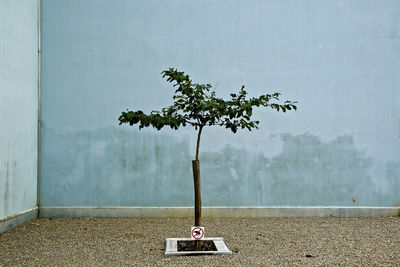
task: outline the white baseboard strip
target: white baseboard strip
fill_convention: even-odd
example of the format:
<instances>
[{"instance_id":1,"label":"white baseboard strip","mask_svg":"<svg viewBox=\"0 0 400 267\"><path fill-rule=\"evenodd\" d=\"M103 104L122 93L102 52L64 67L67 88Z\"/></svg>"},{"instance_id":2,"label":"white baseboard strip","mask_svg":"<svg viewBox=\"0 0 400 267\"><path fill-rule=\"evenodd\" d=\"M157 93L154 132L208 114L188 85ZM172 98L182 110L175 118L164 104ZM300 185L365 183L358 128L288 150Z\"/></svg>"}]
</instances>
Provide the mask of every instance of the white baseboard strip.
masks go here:
<instances>
[{"instance_id":1,"label":"white baseboard strip","mask_svg":"<svg viewBox=\"0 0 400 267\"><path fill-rule=\"evenodd\" d=\"M38 217L38 209L36 206L35 208L28 210L0 219L0 233L13 229L15 227Z\"/></svg>"},{"instance_id":2,"label":"white baseboard strip","mask_svg":"<svg viewBox=\"0 0 400 267\"><path fill-rule=\"evenodd\" d=\"M202 207L202 214L203 218L235 218L280 217L370 217L393 216L400 216L400 207L341 207L331 206L327 207L321 206L306 207L272 206L267 207ZM90 206L68 207L60 207L44 206L40 208L40 217L95 217L99 218L118 217L193 217L193 208L185 207L96 207Z\"/></svg>"}]
</instances>

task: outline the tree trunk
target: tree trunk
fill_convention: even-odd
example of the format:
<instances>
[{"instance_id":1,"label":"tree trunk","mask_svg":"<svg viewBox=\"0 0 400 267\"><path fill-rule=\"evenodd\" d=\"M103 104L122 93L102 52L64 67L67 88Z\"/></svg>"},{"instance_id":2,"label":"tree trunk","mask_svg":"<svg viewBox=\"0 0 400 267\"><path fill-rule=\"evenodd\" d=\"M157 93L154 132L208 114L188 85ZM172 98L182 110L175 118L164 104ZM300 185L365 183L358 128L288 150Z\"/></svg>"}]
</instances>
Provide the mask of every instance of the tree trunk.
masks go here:
<instances>
[{"instance_id":1,"label":"tree trunk","mask_svg":"<svg viewBox=\"0 0 400 267\"><path fill-rule=\"evenodd\" d=\"M192 161L193 173L194 183L195 203L195 226L201 226L201 195L200 178L199 160L194 160ZM196 250L200 252L201 246L201 240L196 240Z\"/></svg>"},{"instance_id":2,"label":"tree trunk","mask_svg":"<svg viewBox=\"0 0 400 267\"><path fill-rule=\"evenodd\" d=\"M195 226L201 226L201 192L200 179L200 175L199 160L194 160L192 161L193 173L194 183L195 203Z\"/></svg>"}]
</instances>

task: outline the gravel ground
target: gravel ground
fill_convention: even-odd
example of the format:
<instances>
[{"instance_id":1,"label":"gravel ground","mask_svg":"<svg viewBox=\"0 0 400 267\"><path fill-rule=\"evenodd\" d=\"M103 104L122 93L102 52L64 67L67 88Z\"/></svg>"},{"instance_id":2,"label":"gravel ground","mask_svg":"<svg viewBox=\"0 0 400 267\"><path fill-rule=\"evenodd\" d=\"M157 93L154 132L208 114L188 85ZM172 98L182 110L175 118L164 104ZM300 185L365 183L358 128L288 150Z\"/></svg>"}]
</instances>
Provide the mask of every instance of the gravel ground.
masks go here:
<instances>
[{"instance_id":1,"label":"gravel ground","mask_svg":"<svg viewBox=\"0 0 400 267\"><path fill-rule=\"evenodd\" d=\"M132 265L137 266L300 266L336 265L357 266L400 266L400 217L382 217L378 218L278 218L236 219L204 219L203 224L206 228L206 237L224 237L226 244L233 252L233 256L194 256L164 257L165 241L166 237L189 237L192 219L145 218L75 219L36 219L0 235L0 266L28 265L33 266L97 266L101 265L110 266Z\"/></svg>"}]
</instances>

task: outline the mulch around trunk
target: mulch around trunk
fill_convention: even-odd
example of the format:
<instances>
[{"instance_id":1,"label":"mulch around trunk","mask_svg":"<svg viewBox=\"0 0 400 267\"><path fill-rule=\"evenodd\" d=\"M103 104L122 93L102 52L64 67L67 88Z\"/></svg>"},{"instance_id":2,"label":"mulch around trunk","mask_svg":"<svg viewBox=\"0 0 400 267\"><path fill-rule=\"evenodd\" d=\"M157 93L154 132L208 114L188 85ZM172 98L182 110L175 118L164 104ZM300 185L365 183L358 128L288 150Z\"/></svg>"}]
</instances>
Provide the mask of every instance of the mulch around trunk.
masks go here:
<instances>
[{"instance_id":1,"label":"mulch around trunk","mask_svg":"<svg viewBox=\"0 0 400 267\"><path fill-rule=\"evenodd\" d=\"M177 248L178 252L183 251L217 251L217 249L213 241L209 240L203 241L197 241L200 242L200 248L201 249L197 250L196 241L194 240L190 241L177 241Z\"/></svg>"}]
</instances>

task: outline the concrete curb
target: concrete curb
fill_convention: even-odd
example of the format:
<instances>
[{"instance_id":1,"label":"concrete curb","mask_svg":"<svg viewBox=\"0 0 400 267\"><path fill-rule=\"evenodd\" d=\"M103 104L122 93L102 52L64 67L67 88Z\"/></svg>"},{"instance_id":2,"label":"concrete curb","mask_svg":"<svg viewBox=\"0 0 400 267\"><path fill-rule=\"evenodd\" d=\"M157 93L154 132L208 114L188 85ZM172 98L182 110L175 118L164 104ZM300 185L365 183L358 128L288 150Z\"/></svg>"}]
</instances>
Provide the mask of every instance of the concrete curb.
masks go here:
<instances>
[{"instance_id":1,"label":"concrete curb","mask_svg":"<svg viewBox=\"0 0 400 267\"><path fill-rule=\"evenodd\" d=\"M286 217L370 217L393 216L400 216L400 207L335 207L337 206L324 207L320 206L316 207L308 207L271 206L267 207L203 207L202 212L203 218L241 218ZM40 217L97 217L101 218L116 217L193 217L193 208L183 207L96 207L92 206L70 207L40 207Z\"/></svg>"},{"instance_id":2,"label":"concrete curb","mask_svg":"<svg viewBox=\"0 0 400 267\"><path fill-rule=\"evenodd\" d=\"M16 214L0 219L0 233L13 229L15 227L38 217L38 207Z\"/></svg>"}]
</instances>

